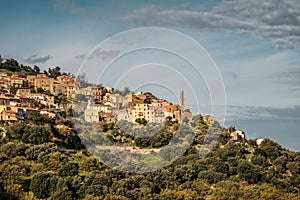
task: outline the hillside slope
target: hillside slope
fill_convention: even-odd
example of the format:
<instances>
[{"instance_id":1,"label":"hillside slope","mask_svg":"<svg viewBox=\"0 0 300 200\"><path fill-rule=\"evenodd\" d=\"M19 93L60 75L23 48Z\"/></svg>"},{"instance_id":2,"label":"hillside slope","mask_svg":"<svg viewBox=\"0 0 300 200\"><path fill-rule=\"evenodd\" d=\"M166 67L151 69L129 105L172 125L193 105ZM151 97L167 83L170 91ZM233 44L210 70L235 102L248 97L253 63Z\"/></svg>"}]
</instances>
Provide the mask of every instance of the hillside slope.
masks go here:
<instances>
[{"instance_id":1,"label":"hillside slope","mask_svg":"<svg viewBox=\"0 0 300 200\"><path fill-rule=\"evenodd\" d=\"M284 149L278 144L268 139L264 140L260 146L256 146L255 140L242 141L233 141L228 133L228 129L224 128L217 144L214 148L206 157L199 158L199 148L209 127L199 123L197 134L191 146L186 153L169 166L156 171L143 174L133 174L112 169L104 165L81 146L75 131L71 134L55 128L55 124L46 121L41 124L31 124L31 128L24 128L24 124L18 123L7 125L2 125L7 131L1 140L0 153L0 193L1 199L126 199L300 199L300 154ZM149 144L165 144L166 140L170 139L168 134L162 134L162 136L151 138L156 141ZM176 124L168 124L165 131L173 129ZM114 126L110 126L105 132L113 132ZM63 123L62 119L56 119L54 123ZM142 148L147 148L147 145L140 144ZM71 128L73 123L65 123ZM38 141L37 137L43 138ZM111 139L118 143L118 140Z\"/></svg>"}]
</instances>

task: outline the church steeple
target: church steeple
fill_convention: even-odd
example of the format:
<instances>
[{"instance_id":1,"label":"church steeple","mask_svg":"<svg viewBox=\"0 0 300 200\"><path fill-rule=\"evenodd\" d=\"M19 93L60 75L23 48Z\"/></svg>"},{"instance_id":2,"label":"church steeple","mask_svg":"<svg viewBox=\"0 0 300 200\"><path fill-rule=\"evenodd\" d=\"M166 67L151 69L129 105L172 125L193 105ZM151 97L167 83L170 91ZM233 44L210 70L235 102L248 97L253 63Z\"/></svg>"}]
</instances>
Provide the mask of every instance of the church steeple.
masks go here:
<instances>
[{"instance_id":1,"label":"church steeple","mask_svg":"<svg viewBox=\"0 0 300 200\"><path fill-rule=\"evenodd\" d=\"M180 106L182 111L184 111L184 93L183 89L180 93Z\"/></svg>"}]
</instances>

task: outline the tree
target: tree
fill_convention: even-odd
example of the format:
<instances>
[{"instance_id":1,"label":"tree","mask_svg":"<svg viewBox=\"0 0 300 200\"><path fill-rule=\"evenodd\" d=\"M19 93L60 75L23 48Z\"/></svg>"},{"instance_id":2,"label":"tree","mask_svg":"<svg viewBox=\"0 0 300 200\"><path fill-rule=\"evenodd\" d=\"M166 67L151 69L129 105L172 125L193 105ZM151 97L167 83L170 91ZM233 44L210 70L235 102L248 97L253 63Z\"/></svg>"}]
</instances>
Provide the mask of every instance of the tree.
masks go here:
<instances>
[{"instance_id":1,"label":"tree","mask_svg":"<svg viewBox=\"0 0 300 200\"><path fill-rule=\"evenodd\" d=\"M280 151L282 150L281 146L277 143L269 139L265 139L258 148L257 147L254 153L256 155L261 155L267 158L268 158L273 161L278 157L280 156Z\"/></svg>"},{"instance_id":2,"label":"tree","mask_svg":"<svg viewBox=\"0 0 300 200\"><path fill-rule=\"evenodd\" d=\"M18 62L16 60L12 59L8 59L3 63L2 63L1 67L9 71L16 72L20 71L20 66Z\"/></svg>"},{"instance_id":3,"label":"tree","mask_svg":"<svg viewBox=\"0 0 300 200\"><path fill-rule=\"evenodd\" d=\"M238 165L237 170L241 178L249 183L257 183L261 180L262 176L261 172L252 164L247 161L243 160Z\"/></svg>"},{"instance_id":4,"label":"tree","mask_svg":"<svg viewBox=\"0 0 300 200\"><path fill-rule=\"evenodd\" d=\"M49 75L47 71L45 69L43 73L47 76Z\"/></svg>"},{"instance_id":5,"label":"tree","mask_svg":"<svg viewBox=\"0 0 300 200\"><path fill-rule=\"evenodd\" d=\"M16 139L20 139L22 136L24 132L25 126L26 128L26 123L25 123L22 121L18 121L14 123L9 125L8 127L8 131L7 131L10 135L14 135Z\"/></svg>"},{"instance_id":6,"label":"tree","mask_svg":"<svg viewBox=\"0 0 300 200\"><path fill-rule=\"evenodd\" d=\"M33 192L36 197L41 198L46 198L50 197L50 186L51 188L50 182L51 174L43 172L39 173L36 173L32 178L30 186L31 191Z\"/></svg>"},{"instance_id":7,"label":"tree","mask_svg":"<svg viewBox=\"0 0 300 200\"><path fill-rule=\"evenodd\" d=\"M66 118L67 116L67 112L66 111L62 111L59 113L62 118Z\"/></svg>"},{"instance_id":8,"label":"tree","mask_svg":"<svg viewBox=\"0 0 300 200\"><path fill-rule=\"evenodd\" d=\"M84 72L83 74L79 74L76 79L76 83L80 88L84 88L89 86L92 85L88 82L87 77L87 76Z\"/></svg>"},{"instance_id":9,"label":"tree","mask_svg":"<svg viewBox=\"0 0 300 200\"><path fill-rule=\"evenodd\" d=\"M26 143L40 144L48 142L50 138L50 132L43 127L39 126L34 126L32 127L28 127L26 132L24 134L22 138L22 142L23 141Z\"/></svg>"},{"instance_id":10,"label":"tree","mask_svg":"<svg viewBox=\"0 0 300 200\"><path fill-rule=\"evenodd\" d=\"M33 68L36 74L39 74L40 72L40 68L38 66L34 65L34 68Z\"/></svg>"},{"instance_id":11,"label":"tree","mask_svg":"<svg viewBox=\"0 0 300 200\"><path fill-rule=\"evenodd\" d=\"M54 78L58 78L56 77L61 76L61 71L60 73L61 68L57 66L57 67L51 69L50 67L48 70L49 77Z\"/></svg>"},{"instance_id":12,"label":"tree","mask_svg":"<svg viewBox=\"0 0 300 200\"><path fill-rule=\"evenodd\" d=\"M9 143L7 144L1 145L0 150L0 152L9 157L11 157L11 158L16 156L16 150L15 152L16 146L17 145L13 143Z\"/></svg>"},{"instance_id":13,"label":"tree","mask_svg":"<svg viewBox=\"0 0 300 200\"><path fill-rule=\"evenodd\" d=\"M12 94L16 94L18 90L19 89L15 87L11 87L10 90L11 95Z\"/></svg>"},{"instance_id":14,"label":"tree","mask_svg":"<svg viewBox=\"0 0 300 200\"><path fill-rule=\"evenodd\" d=\"M54 192L53 193L50 198L52 200L73 200L74 198L72 196L72 191L70 191L69 192L68 187L64 186L66 187L61 188L58 190Z\"/></svg>"},{"instance_id":15,"label":"tree","mask_svg":"<svg viewBox=\"0 0 300 200\"><path fill-rule=\"evenodd\" d=\"M43 94L45 92L43 88L39 87L39 89L38 87L36 91L38 92L36 93Z\"/></svg>"},{"instance_id":16,"label":"tree","mask_svg":"<svg viewBox=\"0 0 300 200\"><path fill-rule=\"evenodd\" d=\"M125 96L133 92L127 87L123 87L125 88L122 90L115 89L113 93L123 95L121 96Z\"/></svg>"},{"instance_id":17,"label":"tree","mask_svg":"<svg viewBox=\"0 0 300 200\"><path fill-rule=\"evenodd\" d=\"M100 197L106 193L107 194L105 191L106 188L111 187L112 183L111 177L106 173L107 174L96 172L92 172L87 175L84 181L84 185L80 188L79 193L81 193L80 196L84 196L87 194L95 195L96 196L100 196ZM120 190L124 191L125 190L126 192L126 187L124 190L120 188ZM119 183L119 181L115 180L116 183ZM111 189L114 190L114 188Z\"/></svg>"},{"instance_id":18,"label":"tree","mask_svg":"<svg viewBox=\"0 0 300 200\"><path fill-rule=\"evenodd\" d=\"M49 154L49 153L57 151L57 146L56 146L53 144L49 143L45 143L45 144L38 145L34 145L29 148L25 151L25 155L27 159L28 160L32 160L37 161L38 157L40 153L45 152Z\"/></svg>"},{"instance_id":19,"label":"tree","mask_svg":"<svg viewBox=\"0 0 300 200\"><path fill-rule=\"evenodd\" d=\"M135 122L141 125L147 125L148 122L147 121L145 118L136 118Z\"/></svg>"},{"instance_id":20,"label":"tree","mask_svg":"<svg viewBox=\"0 0 300 200\"><path fill-rule=\"evenodd\" d=\"M172 124L172 117L171 116L167 116L165 119L166 126L168 126Z\"/></svg>"},{"instance_id":21,"label":"tree","mask_svg":"<svg viewBox=\"0 0 300 200\"><path fill-rule=\"evenodd\" d=\"M216 172L220 172L225 174L229 174L229 167L227 163L218 159L216 159L215 162L212 163L214 167L214 169Z\"/></svg>"},{"instance_id":22,"label":"tree","mask_svg":"<svg viewBox=\"0 0 300 200\"><path fill-rule=\"evenodd\" d=\"M268 162L266 158L264 156L260 155L253 155L252 160L251 158L251 162L255 165L261 166L262 167L266 167L268 166Z\"/></svg>"},{"instance_id":23,"label":"tree","mask_svg":"<svg viewBox=\"0 0 300 200\"><path fill-rule=\"evenodd\" d=\"M151 146L150 145L150 140L149 138L141 137L137 137L134 139L134 144L135 142L136 146L141 147L143 148Z\"/></svg>"},{"instance_id":24,"label":"tree","mask_svg":"<svg viewBox=\"0 0 300 200\"><path fill-rule=\"evenodd\" d=\"M169 144L169 142L173 136L174 135L170 132L163 130L161 131L157 134L154 136L149 138L150 141L149 141L151 145L151 147L156 148L164 146Z\"/></svg>"},{"instance_id":25,"label":"tree","mask_svg":"<svg viewBox=\"0 0 300 200\"><path fill-rule=\"evenodd\" d=\"M286 166L287 168L288 169L289 169L292 174L297 175L295 174L300 174L300 162L288 162Z\"/></svg>"},{"instance_id":26,"label":"tree","mask_svg":"<svg viewBox=\"0 0 300 200\"><path fill-rule=\"evenodd\" d=\"M225 180L227 181L222 181L216 184L216 188L212 191L212 195L209 195L208 199L218 199L235 200L241 198L241 196L243 193L243 192L239 190L239 186L238 183L233 182L229 181Z\"/></svg>"},{"instance_id":27,"label":"tree","mask_svg":"<svg viewBox=\"0 0 300 200\"><path fill-rule=\"evenodd\" d=\"M68 162L62 166L58 171L58 175L61 176L73 176L78 175L78 170L79 168L77 163L70 163Z\"/></svg>"},{"instance_id":28,"label":"tree","mask_svg":"<svg viewBox=\"0 0 300 200\"><path fill-rule=\"evenodd\" d=\"M44 125L46 123L53 123L53 119L49 118L46 117L42 115L38 112L37 111L33 111L33 112L28 113L26 117L27 121L35 124L36 125Z\"/></svg>"},{"instance_id":29,"label":"tree","mask_svg":"<svg viewBox=\"0 0 300 200\"><path fill-rule=\"evenodd\" d=\"M206 170L208 171L202 171L198 174L198 178L206 180L208 183L213 184L211 183L216 183L226 179L226 174L221 173L219 172L215 172L211 170Z\"/></svg>"},{"instance_id":30,"label":"tree","mask_svg":"<svg viewBox=\"0 0 300 200\"><path fill-rule=\"evenodd\" d=\"M141 119L141 124L144 125L146 125L147 124L147 120L144 118Z\"/></svg>"},{"instance_id":31,"label":"tree","mask_svg":"<svg viewBox=\"0 0 300 200\"><path fill-rule=\"evenodd\" d=\"M82 160L79 164L80 169L86 171L90 172L95 170L100 169L100 163L98 163L96 158L92 157L88 158L86 158Z\"/></svg>"},{"instance_id":32,"label":"tree","mask_svg":"<svg viewBox=\"0 0 300 200\"><path fill-rule=\"evenodd\" d=\"M230 140L231 138L231 136L230 135L226 133L222 133L221 135L220 133L220 136L218 140L219 143L223 145L227 144Z\"/></svg>"},{"instance_id":33,"label":"tree","mask_svg":"<svg viewBox=\"0 0 300 200\"><path fill-rule=\"evenodd\" d=\"M7 191L3 186L1 182L0 184L0 196L2 199L15 200L19 199L17 195L10 191Z\"/></svg>"}]
</instances>

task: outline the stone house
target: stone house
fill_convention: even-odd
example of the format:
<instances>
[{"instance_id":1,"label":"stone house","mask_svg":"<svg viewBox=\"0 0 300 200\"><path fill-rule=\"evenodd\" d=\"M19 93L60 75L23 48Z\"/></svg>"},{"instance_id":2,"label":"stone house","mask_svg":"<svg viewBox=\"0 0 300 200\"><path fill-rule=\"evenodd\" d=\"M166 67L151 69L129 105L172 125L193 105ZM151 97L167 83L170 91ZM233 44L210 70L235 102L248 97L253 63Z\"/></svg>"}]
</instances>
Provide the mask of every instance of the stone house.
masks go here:
<instances>
[{"instance_id":1,"label":"stone house","mask_svg":"<svg viewBox=\"0 0 300 200\"><path fill-rule=\"evenodd\" d=\"M11 87L19 88L22 87L25 80L25 78L9 76L8 75L7 80L8 80Z\"/></svg>"},{"instance_id":2,"label":"stone house","mask_svg":"<svg viewBox=\"0 0 300 200\"><path fill-rule=\"evenodd\" d=\"M231 137L233 141L244 141L245 139L245 133L243 131L237 130L231 133L230 134Z\"/></svg>"},{"instance_id":3,"label":"stone house","mask_svg":"<svg viewBox=\"0 0 300 200\"><path fill-rule=\"evenodd\" d=\"M34 79L34 89L37 90L39 88L41 88L46 91L51 91L52 89L52 85L53 87L54 80L53 78L49 78L46 74L37 74L37 75Z\"/></svg>"},{"instance_id":4,"label":"stone house","mask_svg":"<svg viewBox=\"0 0 300 200\"><path fill-rule=\"evenodd\" d=\"M17 113L12 110L3 110L0 114L0 120L7 121L16 121L18 120L17 115Z\"/></svg>"},{"instance_id":5,"label":"stone house","mask_svg":"<svg viewBox=\"0 0 300 200\"><path fill-rule=\"evenodd\" d=\"M214 121L215 120L213 116L209 115L205 116L203 116L203 121L206 125L211 126L213 125Z\"/></svg>"}]
</instances>

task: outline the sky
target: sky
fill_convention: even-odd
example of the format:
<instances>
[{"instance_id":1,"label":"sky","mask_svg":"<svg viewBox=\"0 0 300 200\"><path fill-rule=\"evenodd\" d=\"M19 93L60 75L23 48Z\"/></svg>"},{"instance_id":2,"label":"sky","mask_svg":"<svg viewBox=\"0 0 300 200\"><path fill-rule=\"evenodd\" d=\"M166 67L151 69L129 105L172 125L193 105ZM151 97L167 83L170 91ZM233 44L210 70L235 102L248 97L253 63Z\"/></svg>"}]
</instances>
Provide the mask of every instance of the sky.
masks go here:
<instances>
[{"instance_id":1,"label":"sky","mask_svg":"<svg viewBox=\"0 0 300 200\"><path fill-rule=\"evenodd\" d=\"M8 1L0 0L1 5L0 18L0 55L5 58L13 58L24 64L31 65L37 65L44 69L51 67L60 66L62 70L76 74L83 72L89 77L100 76L101 65L91 62L93 55L101 58L101 62L106 63L113 57L120 54L122 45L112 47L101 51L101 42L121 32L136 28L151 27L167 28L183 34L192 39L203 48L202 52L208 62L203 62L203 66L210 66L218 71L220 80L225 90L225 98L224 103L227 109L226 120L226 125L236 124L237 128L246 129L250 137L269 137L281 143L286 147L299 151L300 136L299 129L300 110L299 106L300 88L300 5L297 0L209 0L205 1L193 0L188 1L170 0L163 1L153 0L123 0L72 0L18 1L14 0ZM195 105L199 104L196 99L200 101L200 113L210 113L210 109L204 107L213 104L210 88L205 78L209 79L212 77L193 78L193 72L189 69L190 64L167 52L144 49L121 57L111 64L109 76L100 80L105 85L117 86L121 88L128 85L135 90L150 90L157 95L172 101L178 101L180 89L184 89L186 93L186 107L194 110ZM197 58L197 52L184 47L173 38L173 43L167 47L175 47ZM151 35L150 41L170 39L157 32ZM140 83L147 78L153 78L152 84ZM168 74L166 70L170 65L173 69L172 73ZM151 68L157 73L144 72ZM274 122L259 123L265 120L270 120ZM286 129L274 128L275 124ZM140 67L130 71L131 67L141 66ZM110 78L118 75L120 78ZM281 132L287 130L286 134Z\"/></svg>"}]
</instances>

